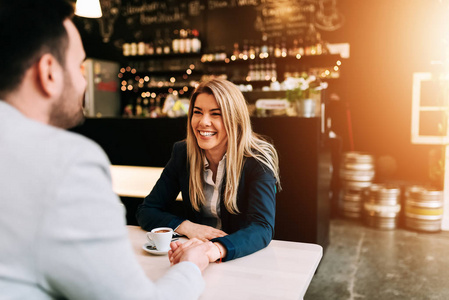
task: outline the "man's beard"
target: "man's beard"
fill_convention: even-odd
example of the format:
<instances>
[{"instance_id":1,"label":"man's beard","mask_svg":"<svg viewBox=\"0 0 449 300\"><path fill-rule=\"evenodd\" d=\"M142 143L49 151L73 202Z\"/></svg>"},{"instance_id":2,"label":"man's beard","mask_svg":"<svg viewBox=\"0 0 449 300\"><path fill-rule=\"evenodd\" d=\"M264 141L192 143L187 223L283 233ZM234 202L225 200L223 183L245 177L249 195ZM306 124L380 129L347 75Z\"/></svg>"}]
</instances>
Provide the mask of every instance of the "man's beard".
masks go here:
<instances>
[{"instance_id":1,"label":"man's beard","mask_svg":"<svg viewBox=\"0 0 449 300\"><path fill-rule=\"evenodd\" d=\"M75 97L84 97L85 92L81 95L77 95L70 77L66 71L64 74L64 89L60 97L53 105L51 109L50 115L49 124L60 128L67 129L72 128L83 123L85 119L84 114L82 107L77 107L78 103L81 103L80 99L75 99Z\"/></svg>"}]
</instances>

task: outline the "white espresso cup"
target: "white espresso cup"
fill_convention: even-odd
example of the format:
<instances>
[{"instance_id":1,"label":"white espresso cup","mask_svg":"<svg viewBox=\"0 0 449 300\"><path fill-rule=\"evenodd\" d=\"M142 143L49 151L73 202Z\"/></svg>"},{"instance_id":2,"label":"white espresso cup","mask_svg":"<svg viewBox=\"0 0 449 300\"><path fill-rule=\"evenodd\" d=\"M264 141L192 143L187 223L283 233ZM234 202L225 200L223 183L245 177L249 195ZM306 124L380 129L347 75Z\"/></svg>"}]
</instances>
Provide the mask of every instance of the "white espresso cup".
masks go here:
<instances>
[{"instance_id":1,"label":"white espresso cup","mask_svg":"<svg viewBox=\"0 0 449 300\"><path fill-rule=\"evenodd\" d=\"M151 232L146 232L147 238L150 242L154 244L154 245L158 251L166 251L170 250L170 245L173 233L173 229L168 227L161 227L153 229Z\"/></svg>"}]
</instances>

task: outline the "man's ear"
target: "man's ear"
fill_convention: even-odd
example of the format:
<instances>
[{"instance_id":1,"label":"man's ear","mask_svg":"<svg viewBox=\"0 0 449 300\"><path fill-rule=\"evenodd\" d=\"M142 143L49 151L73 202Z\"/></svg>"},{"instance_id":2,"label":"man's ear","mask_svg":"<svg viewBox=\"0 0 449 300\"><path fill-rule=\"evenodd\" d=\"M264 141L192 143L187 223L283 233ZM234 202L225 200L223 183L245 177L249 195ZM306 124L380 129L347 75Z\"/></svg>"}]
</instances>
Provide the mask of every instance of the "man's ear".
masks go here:
<instances>
[{"instance_id":1,"label":"man's ear","mask_svg":"<svg viewBox=\"0 0 449 300\"><path fill-rule=\"evenodd\" d=\"M49 97L54 97L60 94L62 90L63 86L63 71L61 66L57 60L53 55L49 54L44 54L40 59L37 64L37 78L38 82L44 94Z\"/></svg>"}]
</instances>

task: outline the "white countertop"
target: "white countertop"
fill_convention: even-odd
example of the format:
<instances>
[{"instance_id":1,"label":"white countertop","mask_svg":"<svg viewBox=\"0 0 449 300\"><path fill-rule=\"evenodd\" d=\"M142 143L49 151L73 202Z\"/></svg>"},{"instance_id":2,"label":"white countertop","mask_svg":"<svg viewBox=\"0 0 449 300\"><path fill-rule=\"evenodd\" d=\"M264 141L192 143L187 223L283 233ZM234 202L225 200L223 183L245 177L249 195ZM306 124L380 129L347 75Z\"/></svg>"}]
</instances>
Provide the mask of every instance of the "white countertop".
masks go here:
<instances>
[{"instance_id":1,"label":"white countertop","mask_svg":"<svg viewBox=\"0 0 449 300\"><path fill-rule=\"evenodd\" d=\"M159 178L164 168L156 167L147 167L112 165L111 168L111 173L113 190L117 195L126 197L143 198L149 194ZM182 200L181 194L179 194L177 199Z\"/></svg>"}]
</instances>

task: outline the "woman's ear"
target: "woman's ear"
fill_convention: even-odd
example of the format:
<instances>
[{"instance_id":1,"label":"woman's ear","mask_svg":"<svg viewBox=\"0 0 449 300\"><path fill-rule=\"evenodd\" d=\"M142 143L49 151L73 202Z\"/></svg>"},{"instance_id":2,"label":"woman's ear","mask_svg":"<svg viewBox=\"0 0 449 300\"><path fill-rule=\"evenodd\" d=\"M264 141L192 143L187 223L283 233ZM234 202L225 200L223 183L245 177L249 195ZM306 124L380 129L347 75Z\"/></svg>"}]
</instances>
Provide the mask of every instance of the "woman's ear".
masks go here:
<instances>
[{"instance_id":1,"label":"woman's ear","mask_svg":"<svg viewBox=\"0 0 449 300\"><path fill-rule=\"evenodd\" d=\"M64 82L63 77L63 69L62 67L54 56L50 54L44 54L39 60L37 64L37 82L40 87L42 91L47 97L52 98L58 97L62 91Z\"/></svg>"}]
</instances>

